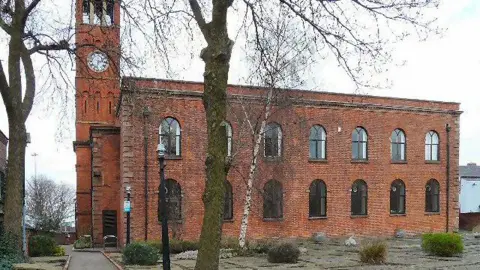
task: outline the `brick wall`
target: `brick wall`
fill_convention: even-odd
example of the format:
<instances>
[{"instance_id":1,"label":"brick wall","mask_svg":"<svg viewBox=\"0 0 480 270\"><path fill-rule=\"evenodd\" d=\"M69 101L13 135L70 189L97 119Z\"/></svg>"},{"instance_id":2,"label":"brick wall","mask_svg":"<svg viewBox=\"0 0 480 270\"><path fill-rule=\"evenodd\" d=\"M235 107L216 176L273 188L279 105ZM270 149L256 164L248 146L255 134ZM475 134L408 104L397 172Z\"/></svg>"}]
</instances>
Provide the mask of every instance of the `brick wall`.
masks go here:
<instances>
[{"instance_id":1,"label":"brick wall","mask_svg":"<svg viewBox=\"0 0 480 270\"><path fill-rule=\"evenodd\" d=\"M269 162L261 158L255 188L261 190L266 181L273 179L282 182L284 193L284 218L280 221L264 221L262 217L262 200L259 192L255 192L248 234L249 238L288 236L306 237L320 230L330 235L347 235L351 233L363 235L392 235L395 230L401 228L413 233L429 231L444 231L446 226L446 123L451 126L450 179L458 179L459 104L320 93L294 92L298 93L294 107L277 110L271 120L281 124L283 133L283 157L279 161ZM159 175L155 150L158 142L158 128L163 118L169 116L176 118L180 122L182 133L182 159L167 160L166 177L174 179L182 186L183 223L174 225L178 235L187 239L197 239L200 233L203 214L202 196L205 178L204 163L206 139L205 117L201 97L201 84L144 80L130 80L137 86L134 92L124 91L120 113L121 131L121 152L122 183L132 185L132 239L143 240L145 231L144 156L144 127L148 143L148 239L159 239L161 230L157 217ZM238 236L243 207L245 184L251 148L250 138L243 136L239 138L240 127L235 116L239 109L238 103L231 103L229 120L233 128L234 152L238 152L235 162L235 168L230 170L228 180L232 183L234 199L234 221L224 223L223 229L226 236ZM313 179L322 179L327 184L327 218L314 220L308 219L308 188ZM327 162L310 162L308 156L308 142L309 128L316 123L322 125L327 131ZM368 216L360 218L350 217L350 188L355 179L363 179L368 185ZM365 127L369 136L369 159L367 163L355 163L351 161L351 131L358 126ZM402 179L406 185L406 215L390 216L389 205L390 184L396 179ZM397 128L404 130L407 137L407 162L403 164L392 164L390 157L390 133ZM425 214L425 183L433 177L440 183L440 214ZM440 162L427 164L424 159L425 134L431 130L438 132L440 139ZM458 181L450 181L450 230L458 228ZM263 91L250 88L232 87L228 90L231 95L261 95ZM152 110L146 121L142 112L146 106ZM260 112L258 107L253 106L250 110Z\"/></svg>"},{"instance_id":2,"label":"brick wall","mask_svg":"<svg viewBox=\"0 0 480 270\"><path fill-rule=\"evenodd\" d=\"M474 227L479 226L480 226L480 213L461 213L459 217L460 220L459 224L459 228L465 230L472 230Z\"/></svg>"}]
</instances>

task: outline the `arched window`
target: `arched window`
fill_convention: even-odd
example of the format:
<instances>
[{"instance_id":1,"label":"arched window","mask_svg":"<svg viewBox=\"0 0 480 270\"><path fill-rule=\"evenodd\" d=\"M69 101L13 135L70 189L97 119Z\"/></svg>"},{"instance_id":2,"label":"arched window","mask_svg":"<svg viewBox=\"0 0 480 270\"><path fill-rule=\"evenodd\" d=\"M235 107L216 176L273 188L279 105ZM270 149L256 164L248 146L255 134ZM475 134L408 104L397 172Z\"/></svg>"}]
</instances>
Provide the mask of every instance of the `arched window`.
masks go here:
<instances>
[{"instance_id":1,"label":"arched window","mask_svg":"<svg viewBox=\"0 0 480 270\"><path fill-rule=\"evenodd\" d=\"M232 186L229 181L225 181L225 193L224 212L224 220L232 220L233 218L233 191Z\"/></svg>"},{"instance_id":2,"label":"arched window","mask_svg":"<svg viewBox=\"0 0 480 270\"><path fill-rule=\"evenodd\" d=\"M228 122L224 121L223 120L222 125L224 125L226 129L227 141L227 156L231 156L232 152L232 137L233 133L231 125Z\"/></svg>"},{"instance_id":3,"label":"arched window","mask_svg":"<svg viewBox=\"0 0 480 270\"><path fill-rule=\"evenodd\" d=\"M282 184L275 180L270 180L265 184L263 192L263 218L270 218L274 219L283 217L283 191Z\"/></svg>"},{"instance_id":4,"label":"arched window","mask_svg":"<svg viewBox=\"0 0 480 270\"><path fill-rule=\"evenodd\" d=\"M354 215L367 215L367 204L368 194L367 185L365 181L361 180L357 180L353 183L351 191L351 214Z\"/></svg>"},{"instance_id":5,"label":"arched window","mask_svg":"<svg viewBox=\"0 0 480 270\"><path fill-rule=\"evenodd\" d=\"M160 143L165 146L165 154L171 156L180 156L181 144L181 131L180 126L177 120L170 117L166 117L162 122L160 128Z\"/></svg>"},{"instance_id":6,"label":"arched window","mask_svg":"<svg viewBox=\"0 0 480 270\"><path fill-rule=\"evenodd\" d=\"M392 132L391 137L391 159L394 161L405 161L406 159L406 139L405 135L403 131L399 129L396 129Z\"/></svg>"},{"instance_id":7,"label":"arched window","mask_svg":"<svg viewBox=\"0 0 480 270\"><path fill-rule=\"evenodd\" d=\"M322 126L318 125L314 125L310 130L310 134L309 139L310 144L309 145L310 159L326 159L326 134L325 130Z\"/></svg>"},{"instance_id":8,"label":"arched window","mask_svg":"<svg viewBox=\"0 0 480 270\"><path fill-rule=\"evenodd\" d=\"M172 179L167 179L165 185L166 183L166 196L167 210L168 220L173 221L178 221L182 219L182 193L180 184L176 181Z\"/></svg>"},{"instance_id":9,"label":"arched window","mask_svg":"<svg viewBox=\"0 0 480 270\"><path fill-rule=\"evenodd\" d=\"M390 196L390 213L393 214L405 214L406 207L406 203L405 196L406 192L405 185L403 181L399 179L396 180L391 183Z\"/></svg>"},{"instance_id":10,"label":"arched window","mask_svg":"<svg viewBox=\"0 0 480 270\"><path fill-rule=\"evenodd\" d=\"M367 133L365 129L361 127L357 127L352 133L352 159L357 160L367 160L368 158L368 142L367 144L368 138Z\"/></svg>"},{"instance_id":11,"label":"arched window","mask_svg":"<svg viewBox=\"0 0 480 270\"><path fill-rule=\"evenodd\" d=\"M434 179L432 179L427 182L425 190L425 211L428 212L440 212L440 208L439 197L440 189L439 182Z\"/></svg>"},{"instance_id":12,"label":"arched window","mask_svg":"<svg viewBox=\"0 0 480 270\"><path fill-rule=\"evenodd\" d=\"M326 185L322 180L315 180L310 184L309 201L309 217L326 217L327 192Z\"/></svg>"},{"instance_id":13,"label":"arched window","mask_svg":"<svg viewBox=\"0 0 480 270\"><path fill-rule=\"evenodd\" d=\"M438 161L439 159L439 138L438 134L434 131L430 131L426 134L425 141L425 160L430 161Z\"/></svg>"},{"instance_id":14,"label":"arched window","mask_svg":"<svg viewBox=\"0 0 480 270\"><path fill-rule=\"evenodd\" d=\"M276 123L269 123L265 128L264 144L265 150L264 148L264 153L265 157L280 157L281 155L282 141L282 131L280 125Z\"/></svg>"}]
</instances>

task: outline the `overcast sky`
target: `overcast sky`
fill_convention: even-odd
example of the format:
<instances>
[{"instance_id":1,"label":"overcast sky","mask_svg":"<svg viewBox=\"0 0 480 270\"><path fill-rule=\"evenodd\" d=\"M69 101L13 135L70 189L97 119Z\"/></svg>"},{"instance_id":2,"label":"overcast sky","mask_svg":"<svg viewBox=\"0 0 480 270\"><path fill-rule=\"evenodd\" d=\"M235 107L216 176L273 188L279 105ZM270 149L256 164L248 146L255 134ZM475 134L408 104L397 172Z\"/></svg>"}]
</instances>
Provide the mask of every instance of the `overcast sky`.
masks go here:
<instances>
[{"instance_id":1,"label":"overcast sky","mask_svg":"<svg viewBox=\"0 0 480 270\"><path fill-rule=\"evenodd\" d=\"M405 65L391 68L387 76L393 85L390 89L382 90L367 90L367 94L397 97L415 98L461 102L461 108L464 112L461 119L460 164L471 162L480 163L480 139L476 135L480 134L480 93L479 89L480 75L480 0L445 0L443 4L438 11L440 25L448 28L443 37L431 39L425 42L407 41L397 45L394 52L395 59L399 61L406 61ZM46 175L60 182L64 182L74 185L76 180L75 171L75 157L72 146L74 138L74 131L73 120L62 140L58 142L56 135L59 128L58 113L48 113L38 100L27 122L27 128L31 135L32 143L28 145L26 155L26 174L27 178L33 175L35 170L35 163L31 153L37 153L36 161L37 173ZM313 74L321 74L321 80L315 88L324 91L351 93L355 90L340 69L333 65L319 67ZM178 75L178 79L195 80L202 80L203 64L197 58L192 65L190 69ZM231 74L242 68L237 60L241 54L241 50L236 49L230 72L232 79L229 83L239 83L238 78ZM0 129L8 135L8 126L3 100L0 104ZM5 60L6 56L0 52L0 60ZM312 76L311 80L318 81L317 76Z\"/></svg>"}]
</instances>

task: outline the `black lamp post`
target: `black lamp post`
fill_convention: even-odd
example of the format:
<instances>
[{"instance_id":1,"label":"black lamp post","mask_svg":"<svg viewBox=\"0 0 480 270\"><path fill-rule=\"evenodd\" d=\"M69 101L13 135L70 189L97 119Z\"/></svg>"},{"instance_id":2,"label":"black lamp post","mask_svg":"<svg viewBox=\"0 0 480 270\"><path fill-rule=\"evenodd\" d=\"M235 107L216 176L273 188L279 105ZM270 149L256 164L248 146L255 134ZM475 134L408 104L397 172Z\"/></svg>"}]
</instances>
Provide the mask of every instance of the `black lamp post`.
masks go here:
<instances>
[{"instance_id":1,"label":"black lamp post","mask_svg":"<svg viewBox=\"0 0 480 270\"><path fill-rule=\"evenodd\" d=\"M163 270L170 270L169 244L168 225L167 215L166 200L166 192L164 172L165 154L165 146L161 143L157 145L157 150L160 168L160 176L159 199L159 207L158 216L161 220L162 226L162 242L163 264Z\"/></svg>"}]
</instances>

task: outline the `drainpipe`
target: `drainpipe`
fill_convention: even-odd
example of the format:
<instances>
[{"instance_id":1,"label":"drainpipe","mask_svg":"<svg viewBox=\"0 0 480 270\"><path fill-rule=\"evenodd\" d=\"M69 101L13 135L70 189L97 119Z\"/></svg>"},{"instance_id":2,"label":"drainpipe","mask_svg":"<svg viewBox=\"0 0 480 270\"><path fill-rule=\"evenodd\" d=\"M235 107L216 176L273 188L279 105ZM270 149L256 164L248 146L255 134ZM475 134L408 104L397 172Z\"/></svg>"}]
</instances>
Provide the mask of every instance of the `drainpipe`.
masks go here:
<instances>
[{"instance_id":1,"label":"drainpipe","mask_svg":"<svg viewBox=\"0 0 480 270\"><path fill-rule=\"evenodd\" d=\"M148 237L148 142L147 123L147 119L150 114L150 111L148 107L144 107L143 114L144 121L143 125L144 139L144 195L145 199L144 206L145 211L144 216L145 220L144 229L144 240L147 241Z\"/></svg>"},{"instance_id":2,"label":"drainpipe","mask_svg":"<svg viewBox=\"0 0 480 270\"><path fill-rule=\"evenodd\" d=\"M447 138L446 147L446 232L450 231L449 230L449 215L450 211L449 207L450 197L450 134L451 128L449 124L447 122L446 127Z\"/></svg>"},{"instance_id":3,"label":"drainpipe","mask_svg":"<svg viewBox=\"0 0 480 270\"><path fill-rule=\"evenodd\" d=\"M92 135L90 138L90 148L91 152L90 163L91 174L90 178L91 184L90 192L91 212L91 225L90 234L92 245L93 248L94 244L94 234L93 236L94 228L94 208L93 201L94 203L93 196L93 151L94 145Z\"/></svg>"}]
</instances>

